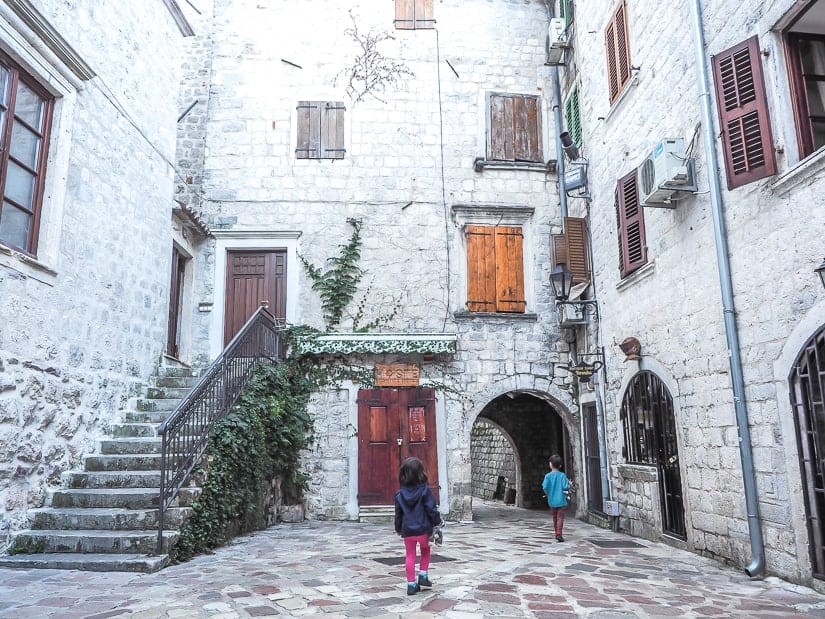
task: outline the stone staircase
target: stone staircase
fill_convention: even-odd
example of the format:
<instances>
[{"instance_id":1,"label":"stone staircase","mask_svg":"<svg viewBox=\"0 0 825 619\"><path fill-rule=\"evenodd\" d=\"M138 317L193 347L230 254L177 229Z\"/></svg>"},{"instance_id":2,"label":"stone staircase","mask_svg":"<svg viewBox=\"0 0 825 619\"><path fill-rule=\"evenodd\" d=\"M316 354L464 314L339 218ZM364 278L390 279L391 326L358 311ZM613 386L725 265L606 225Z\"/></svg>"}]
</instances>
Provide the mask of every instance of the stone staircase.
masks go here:
<instances>
[{"instance_id":1,"label":"stone staircase","mask_svg":"<svg viewBox=\"0 0 825 619\"><path fill-rule=\"evenodd\" d=\"M190 504L200 490L196 488L182 488L174 506L166 511L162 553L156 555L161 442L155 430L197 382L197 376L191 369L180 367L161 367L144 397L136 400L132 409L122 412L122 422L112 426L112 437L100 441L99 453L85 457L82 471L69 471L62 475L63 488L51 492L47 500L48 507L30 510L30 529L15 534L10 555L0 557L0 567L71 569L94 571L120 571L153 572L169 563L168 550L178 538L177 529L191 512Z\"/></svg>"},{"instance_id":2,"label":"stone staircase","mask_svg":"<svg viewBox=\"0 0 825 619\"><path fill-rule=\"evenodd\" d=\"M359 506L359 522L379 524L384 523L393 523L395 514L395 505L381 505L377 506Z\"/></svg>"}]
</instances>

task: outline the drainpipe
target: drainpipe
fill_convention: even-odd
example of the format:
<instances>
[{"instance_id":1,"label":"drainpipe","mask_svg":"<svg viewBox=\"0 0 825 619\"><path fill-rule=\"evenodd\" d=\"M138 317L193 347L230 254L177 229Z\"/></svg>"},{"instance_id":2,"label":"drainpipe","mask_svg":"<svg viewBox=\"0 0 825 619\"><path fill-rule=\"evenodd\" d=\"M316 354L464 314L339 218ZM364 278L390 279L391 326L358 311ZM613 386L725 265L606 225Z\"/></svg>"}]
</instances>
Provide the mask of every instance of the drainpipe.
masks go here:
<instances>
[{"instance_id":1,"label":"drainpipe","mask_svg":"<svg viewBox=\"0 0 825 619\"><path fill-rule=\"evenodd\" d=\"M596 414L597 424L597 437L599 449L600 465L600 472L602 492L602 502L611 500L611 489L608 474L606 441L604 419L604 411L600 384L598 374L596 371L593 376L593 384L595 395ZM618 532L618 517L614 516L611 519L611 529Z\"/></svg>"},{"instance_id":2,"label":"drainpipe","mask_svg":"<svg viewBox=\"0 0 825 619\"><path fill-rule=\"evenodd\" d=\"M739 436L739 449L742 466L752 560L745 570L750 577L761 575L765 566L764 546L758 510L758 500L752 452L738 334L735 318L732 283L719 175L719 167L715 144L704 36L703 29L701 0L692 0L693 27L695 31L695 48L700 91L699 96L705 149L708 157L708 174L717 258L724 314L724 320L730 367L735 413Z\"/></svg>"},{"instance_id":3,"label":"drainpipe","mask_svg":"<svg viewBox=\"0 0 825 619\"><path fill-rule=\"evenodd\" d=\"M566 193L563 189L563 178L565 169L564 158L564 153L559 135L562 131L563 123L561 108L561 93L558 67L552 65L550 74L551 88L551 96L556 134L557 173L559 192L560 213L562 218L562 230L564 223L564 218L568 215L567 204L567 197ZM544 0L547 14L548 26L550 21L554 16L554 12L549 0Z\"/></svg>"}]
</instances>

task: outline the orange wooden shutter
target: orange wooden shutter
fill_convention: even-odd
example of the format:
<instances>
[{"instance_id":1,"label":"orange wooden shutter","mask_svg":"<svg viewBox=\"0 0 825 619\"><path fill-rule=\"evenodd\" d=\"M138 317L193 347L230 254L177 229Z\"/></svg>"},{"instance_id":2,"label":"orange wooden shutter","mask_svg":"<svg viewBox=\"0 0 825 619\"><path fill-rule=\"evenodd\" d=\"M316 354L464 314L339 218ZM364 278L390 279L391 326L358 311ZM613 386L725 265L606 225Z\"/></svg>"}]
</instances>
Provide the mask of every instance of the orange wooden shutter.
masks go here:
<instances>
[{"instance_id":1,"label":"orange wooden shutter","mask_svg":"<svg viewBox=\"0 0 825 619\"><path fill-rule=\"evenodd\" d=\"M467 249L467 310L477 312L496 312L496 290L495 229L491 226L474 226L468 225L466 229Z\"/></svg>"},{"instance_id":2,"label":"orange wooden shutter","mask_svg":"<svg viewBox=\"0 0 825 619\"><path fill-rule=\"evenodd\" d=\"M726 166L728 190L776 174L776 167L767 101L759 53L758 37L754 36L712 58L714 78Z\"/></svg>"},{"instance_id":3,"label":"orange wooden shutter","mask_svg":"<svg viewBox=\"0 0 825 619\"><path fill-rule=\"evenodd\" d=\"M565 235L566 241L567 265L573 276L573 284L581 283L590 281L590 275L587 224L585 219L581 218L565 217Z\"/></svg>"},{"instance_id":4,"label":"orange wooden shutter","mask_svg":"<svg viewBox=\"0 0 825 619\"><path fill-rule=\"evenodd\" d=\"M521 227L495 227L496 312L524 312L526 305L524 297L523 272L523 236Z\"/></svg>"},{"instance_id":5,"label":"orange wooden shutter","mask_svg":"<svg viewBox=\"0 0 825 619\"><path fill-rule=\"evenodd\" d=\"M643 210L639 203L637 177L635 170L618 181L616 193L616 202L620 260L620 273L622 277L628 275L647 262L647 249L645 243L645 236Z\"/></svg>"},{"instance_id":6,"label":"orange wooden shutter","mask_svg":"<svg viewBox=\"0 0 825 619\"><path fill-rule=\"evenodd\" d=\"M567 265L567 245L566 236L563 234L555 234L551 236L551 241L553 248L553 267L562 264Z\"/></svg>"}]
</instances>

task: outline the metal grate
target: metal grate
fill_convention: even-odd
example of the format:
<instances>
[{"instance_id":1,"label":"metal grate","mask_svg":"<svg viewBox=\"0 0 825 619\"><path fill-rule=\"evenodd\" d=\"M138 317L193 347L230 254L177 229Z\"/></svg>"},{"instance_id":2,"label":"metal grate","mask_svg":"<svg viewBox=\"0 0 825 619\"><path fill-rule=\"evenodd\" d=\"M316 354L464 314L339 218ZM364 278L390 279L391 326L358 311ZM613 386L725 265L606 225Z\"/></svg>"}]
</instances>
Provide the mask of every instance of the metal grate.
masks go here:
<instances>
[{"instance_id":1,"label":"metal grate","mask_svg":"<svg viewBox=\"0 0 825 619\"><path fill-rule=\"evenodd\" d=\"M630 540L598 540L590 539L589 541L593 544L601 548L646 548L646 546Z\"/></svg>"}]
</instances>

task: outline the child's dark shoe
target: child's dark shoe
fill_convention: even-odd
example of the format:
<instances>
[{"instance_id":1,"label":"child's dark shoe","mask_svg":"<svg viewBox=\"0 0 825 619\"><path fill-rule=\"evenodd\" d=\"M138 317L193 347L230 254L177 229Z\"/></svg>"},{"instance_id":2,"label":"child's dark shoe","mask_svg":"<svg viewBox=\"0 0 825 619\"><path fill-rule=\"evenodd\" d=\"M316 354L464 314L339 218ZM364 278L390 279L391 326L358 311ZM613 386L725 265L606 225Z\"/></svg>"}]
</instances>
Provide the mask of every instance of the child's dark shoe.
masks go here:
<instances>
[{"instance_id":1,"label":"child's dark shoe","mask_svg":"<svg viewBox=\"0 0 825 619\"><path fill-rule=\"evenodd\" d=\"M407 587L407 594L408 596L413 595L420 591L420 585L416 583L417 584L408 584Z\"/></svg>"},{"instance_id":2,"label":"child's dark shoe","mask_svg":"<svg viewBox=\"0 0 825 619\"><path fill-rule=\"evenodd\" d=\"M561 535L556 535L556 540L559 542L564 542L564 537Z\"/></svg>"},{"instance_id":3,"label":"child's dark shoe","mask_svg":"<svg viewBox=\"0 0 825 619\"><path fill-rule=\"evenodd\" d=\"M419 588L422 587L432 587L432 584L427 575L419 575L418 580L418 584Z\"/></svg>"}]
</instances>

